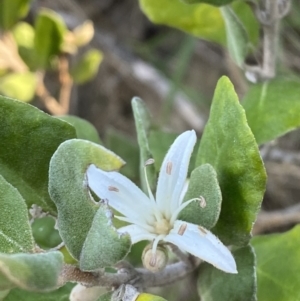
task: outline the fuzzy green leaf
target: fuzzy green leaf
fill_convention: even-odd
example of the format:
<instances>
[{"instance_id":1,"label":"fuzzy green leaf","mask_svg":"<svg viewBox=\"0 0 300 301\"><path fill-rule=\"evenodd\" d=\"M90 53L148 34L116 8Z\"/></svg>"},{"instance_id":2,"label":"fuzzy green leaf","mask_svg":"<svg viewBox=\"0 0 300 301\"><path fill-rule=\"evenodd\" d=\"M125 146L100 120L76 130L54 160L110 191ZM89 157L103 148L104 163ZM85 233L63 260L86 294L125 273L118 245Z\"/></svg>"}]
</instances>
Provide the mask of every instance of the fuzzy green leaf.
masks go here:
<instances>
[{"instance_id":1,"label":"fuzzy green leaf","mask_svg":"<svg viewBox=\"0 0 300 301\"><path fill-rule=\"evenodd\" d=\"M17 301L15 300L22 301L67 301L71 300L69 298L70 292L74 284L70 283L54 291L41 293L33 292L26 291L18 288L11 290L11 291L8 295L3 301Z\"/></svg>"},{"instance_id":2,"label":"fuzzy green leaf","mask_svg":"<svg viewBox=\"0 0 300 301\"><path fill-rule=\"evenodd\" d=\"M97 269L111 266L125 257L130 250L131 244L130 236L118 234L112 223L111 219L113 215L111 211L108 209L107 205L103 204L96 213L92 224L83 246L80 258L80 266L81 270L88 271L99 270Z\"/></svg>"},{"instance_id":3,"label":"fuzzy green leaf","mask_svg":"<svg viewBox=\"0 0 300 301\"><path fill-rule=\"evenodd\" d=\"M23 73L13 73L5 75L2 77L0 77L0 92L6 96L21 100L21 101L28 102L32 100L35 94L36 87L37 83L36 75L31 72L27 72Z\"/></svg>"},{"instance_id":4,"label":"fuzzy green leaf","mask_svg":"<svg viewBox=\"0 0 300 301\"><path fill-rule=\"evenodd\" d=\"M256 301L256 281L255 258L255 254L251 246L246 246L232 252L237 265L238 274L228 274L221 271L206 263L201 265L198 284L199 292L201 296L201 300L206 301Z\"/></svg>"},{"instance_id":5,"label":"fuzzy green leaf","mask_svg":"<svg viewBox=\"0 0 300 301\"><path fill-rule=\"evenodd\" d=\"M153 158L149 145L148 139L149 129L150 131L151 122L150 115L143 101L139 98L136 97L132 99L132 106L137 134L137 138L140 149L140 171L141 185L145 193L147 193L147 187L146 183L144 170L145 166L145 163L148 159ZM154 190L156 183L156 178L155 169L154 164L147 166L146 170L149 183L151 189Z\"/></svg>"},{"instance_id":6,"label":"fuzzy green leaf","mask_svg":"<svg viewBox=\"0 0 300 301\"><path fill-rule=\"evenodd\" d=\"M189 205L183 210L180 212L179 219L202 226L210 230L216 223L219 217L221 209L222 197L220 188L218 182L216 173L213 167L209 164L204 164L194 170L191 174L188 190L184 198L184 202L189 200L193 198L199 198L201 195L204 199L206 204L204 208L201 207L198 201L193 202Z\"/></svg>"},{"instance_id":7,"label":"fuzzy green leaf","mask_svg":"<svg viewBox=\"0 0 300 301\"><path fill-rule=\"evenodd\" d=\"M227 77L222 77L219 81L216 88L208 122L205 128L201 141L196 162L196 166L206 163L211 164L216 170L223 197L222 206L220 217L216 225L213 230L225 244L244 245L248 243L251 236L251 232L254 221L255 222L257 213L260 207L266 184L266 174L255 139L247 123L245 113L239 102L238 98L230 81Z\"/></svg>"},{"instance_id":8,"label":"fuzzy green leaf","mask_svg":"<svg viewBox=\"0 0 300 301\"><path fill-rule=\"evenodd\" d=\"M258 144L264 143L274 139L300 126L300 104L299 100L300 90L300 79L277 78L268 82L256 84L251 87L244 98L242 103L245 109L249 125L254 134Z\"/></svg>"},{"instance_id":9,"label":"fuzzy green leaf","mask_svg":"<svg viewBox=\"0 0 300 301\"><path fill-rule=\"evenodd\" d=\"M225 24L219 8L206 4L199 4L189 5L179 0L139 0L141 8L143 11L153 23L168 25L182 30L200 38L226 45L226 35ZM251 42L255 44L257 42L259 35L259 25L250 7L243 1L237 1L231 5L240 20L242 20L248 34ZM218 0L207 0L216 3ZM228 0L219 0L219 2L224 2Z\"/></svg>"},{"instance_id":10,"label":"fuzzy green leaf","mask_svg":"<svg viewBox=\"0 0 300 301\"><path fill-rule=\"evenodd\" d=\"M66 26L62 18L55 12L49 9L42 9L39 13L36 20L35 25L35 36L34 41L35 51L37 56L37 60L40 67L45 68L49 66L52 57L59 54L63 41L64 35L66 31Z\"/></svg>"},{"instance_id":11,"label":"fuzzy green leaf","mask_svg":"<svg viewBox=\"0 0 300 301\"><path fill-rule=\"evenodd\" d=\"M58 283L58 278L63 265L63 257L60 252L54 251L55 252L32 254L28 254L20 253L11 255L0 253L0 289L7 289L17 287L31 291L39 291L39 292L52 290L56 288Z\"/></svg>"},{"instance_id":12,"label":"fuzzy green leaf","mask_svg":"<svg viewBox=\"0 0 300 301\"><path fill-rule=\"evenodd\" d=\"M227 40L227 47L230 54L232 58L236 63L239 67L243 67L246 56L248 52L248 46L249 44L247 31L241 21L230 6L225 6L220 9L221 13L223 17L225 24Z\"/></svg>"},{"instance_id":13,"label":"fuzzy green leaf","mask_svg":"<svg viewBox=\"0 0 300 301\"><path fill-rule=\"evenodd\" d=\"M0 175L0 246L0 252L5 253L33 252L34 247L34 243L28 218L28 212L26 204L24 200L16 188L15 188L10 184Z\"/></svg>"},{"instance_id":14,"label":"fuzzy green leaf","mask_svg":"<svg viewBox=\"0 0 300 301\"><path fill-rule=\"evenodd\" d=\"M30 5L31 0L1 0L0 3L0 27L5 30L9 30L20 19L24 17L25 17L28 12Z\"/></svg>"},{"instance_id":15,"label":"fuzzy green leaf","mask_svg":"<svg viewBox=\"0 0 300 301\"><path fill-rule=\"evenodd\" d=\"M92 49L88 51L87 51L77 63L71 70L71 74L75 83L80 84L82 84L92 79L97 74L99 67L100 64L103 58L103 54L98 50L96 49Z\"/></svg>"},{"instance_id":16,"label":"fuzzy green leaf","mask_svg":"<svg viewBox=\"0 0 300 301\"><path fill-rule=\"evenodd\" d=\"M257 258L257 271L258 293L258 301L293 301L300 300L300 294L299 290L300 276L299 272L300 266L300 254L299 250L300 242L300 225L285 233L260 236L253 238L251 242L255 250Z\"/></svg>"},{"instance_id":17,"label":"fuzzy green leaf","mask_svg":"<svg viewBox=\"0 0 300 301\"><path fill-rule=\"evenodd\" d=\"M97 131L95 127L89 122L83 119L76 116L66 115L62 116L57 116L58 118L67 122L71 124L76 130L77 138L87 140L96 143L101 144L101 140L100 139Z\"/></svg>"},{"instance_id":18,"label":"fuzzy green leaf","mask_svg":"<svg viewBox=\"0 0 300 301\"><path fill-rule=\"evenodd\" d=\"M37 204L45 210L55 214L56 209L48 194L48 171L50 159L52 155L60 144L64 141L75 137L75 129L67 123L52 117L32 106L15 100L0 96L0 118L1 122L0 141L0 174L10 183L17 188L29 207L33 204Z\"/></svg>"},{"instance_id":19,"label":"fuzzy green leaf","mask_svg":"<svg viewBox=\"0 0 300 301\"><path fill-rule=\"evenodd\" d=\"M58 225L60 234L66 246L73 257L79 259L83 245L92 225L94 217L99 207L99 205L92 200L87 186L85 174L87 168L92 163L104 170L118 170L125 162L110 151L99 145L85 140L74 139L62 143L53 156L50 163L49 178L49 192L52 199L56 204L58 211Z\"/></svg>"}]
</instances>

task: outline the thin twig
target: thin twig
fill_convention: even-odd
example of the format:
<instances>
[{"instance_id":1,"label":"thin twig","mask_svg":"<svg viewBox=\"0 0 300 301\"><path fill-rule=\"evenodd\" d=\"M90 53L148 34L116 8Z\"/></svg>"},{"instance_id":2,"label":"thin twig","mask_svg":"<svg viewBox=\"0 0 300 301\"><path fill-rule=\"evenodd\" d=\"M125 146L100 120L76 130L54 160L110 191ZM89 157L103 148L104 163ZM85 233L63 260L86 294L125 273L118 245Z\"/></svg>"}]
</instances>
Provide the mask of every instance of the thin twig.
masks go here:
<instances>
[{"instance_id":1,"label":"thin twig","mask_svg":"<svg viewBox=\"0 0 300 301\"><path fill-rule=\"evenodd\" d=\"M253 230L253 234L257 234L262 233L266 231L272 230L280 227L292 225L293 224L300 223L300 204L297 204L283 209L269 212L265 211L261 211L258 216L258 218L254 226Z\"/></svg>"}]
</instances>

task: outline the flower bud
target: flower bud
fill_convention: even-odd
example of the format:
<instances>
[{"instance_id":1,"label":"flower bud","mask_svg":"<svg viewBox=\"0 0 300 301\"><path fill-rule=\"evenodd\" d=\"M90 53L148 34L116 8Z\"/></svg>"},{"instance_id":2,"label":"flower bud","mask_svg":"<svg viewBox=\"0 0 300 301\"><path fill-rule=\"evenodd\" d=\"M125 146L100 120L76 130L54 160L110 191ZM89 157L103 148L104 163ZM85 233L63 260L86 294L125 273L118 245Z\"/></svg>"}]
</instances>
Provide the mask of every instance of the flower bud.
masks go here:
<instances>
[{"instance_id":1,"label":"flower bud","mask_svg":"<svg viewBox=\"0 0 300 301\"><path fill-rule=\"evenodd\" d=\"M167 264L168 260L168 253L166 249L162 246L157 246L155 253L153 253L152 248L152 244L148 244L145 248L142 255L142 260L144 267L152 272L158 272L164 269Z\"/></svg>"}]
</instances>

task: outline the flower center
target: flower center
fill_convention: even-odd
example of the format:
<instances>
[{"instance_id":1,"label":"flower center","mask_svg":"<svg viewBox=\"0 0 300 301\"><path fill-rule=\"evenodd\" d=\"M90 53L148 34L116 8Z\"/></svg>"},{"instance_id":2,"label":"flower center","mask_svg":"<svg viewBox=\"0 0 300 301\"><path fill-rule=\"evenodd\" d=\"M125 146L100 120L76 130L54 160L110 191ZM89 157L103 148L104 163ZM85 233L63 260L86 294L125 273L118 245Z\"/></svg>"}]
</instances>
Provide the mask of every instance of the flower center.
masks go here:
<instances>
[{"instance_id":1,"label":"flower center","mask_svg":"<svg viewBox=\"0 0 300 301\"><path fill-rule=\"evenodd\" d=\"M157 220L154 225L156 234L164 234L164 235L168 234L172 227L171 226L168 220L164 218Z\"/></svg>"}]
</instances>

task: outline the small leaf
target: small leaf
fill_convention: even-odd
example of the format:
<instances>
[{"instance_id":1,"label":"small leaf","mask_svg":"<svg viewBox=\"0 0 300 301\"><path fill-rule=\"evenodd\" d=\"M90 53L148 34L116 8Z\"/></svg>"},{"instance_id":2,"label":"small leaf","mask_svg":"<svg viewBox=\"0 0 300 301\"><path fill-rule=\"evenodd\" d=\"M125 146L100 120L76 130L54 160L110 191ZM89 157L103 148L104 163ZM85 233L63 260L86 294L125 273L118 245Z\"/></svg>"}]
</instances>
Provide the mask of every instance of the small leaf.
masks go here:
<instances>
[{"instance_id":1,"label":"small leaf","mask_svg":"<svg viewBox=\"0 0 300 301\"><path fill-rule=\"evenodd\" d=\"M64 34L66 31L66 26L62 18L58 14L53 11L49 9L42 9L39 13L36 20L35 25L35 37L34 42L37 59L38 63L41 68L45 68L49 66L52 57L59 54L63 41Z\"/></svg>"},{"instance_id":2,"label":"small leaf","mask_svg":"<svg viewBox=\"0 0 300 301\"><path fill-rule=\"evenodd\" d=\"M148 192L147 187L145 176L144 167L145 169L145 163L148 159L153 158L153 156L149 147L148 139L148 135L150 128L151 123L150 119L150 115L143 101L139 98L136 97L132 99L132 107L135 121L135 125L137 133L137 138L140 149L140 173L141 185L144 191L144 192ZM155 168L153 164L146 167L146 170L150 188L154 190L156 183L156 179Z\"/></svg>"},{"instance_id":3,"label":"small leaf","mask_svg":"<svg viewBox=\"0 0 300 301\"><path fill-rule=\"evenodd\" d=\"M49 253L27 254L22 253L9 255L0 253L0 289L6 289L16 287L31 291L39 291L39 292L52 290L56 288L58 283L58 279L63 263L63 257L60 252L54 251ZM9 283L2 280L6 279Z\"/></svg>"},{"instance_id":4,"label":"small leaf","mask_svg":"<svg viewBox=\"0 0 300 301\"><path fill-rule=\"evenodd\" d=\"M64 141L75 137L75 129L70 125L58 119L54 118L32 106L15 100L0 96L0 118L1 122L0 141L0 172L8 182L17 188L29 207L33 204L36 204L45 210L55 214L56 209L48 194L48 171L50 159L52 155L59 145Z\"/></svg>"},{"instance_id":5,"label":"small leaf","mask_svg":"<svg viewBox=\"0 0 300 301\"><path fill-rule=\"evenodd\" d=\"M300 226L298 225L291 230L284 233L259 236L252 239L251 243L255 250L257 257L257 265L258 301L294 301L300 299L299 287L300 279L299 268L300 270L300 255L299 251L300 239Z\"/></svg>"},{"instance_id":6,"label":"small leaf","mask_svg":"<svg viewBox=\"0 0 300 301\"><path fill-rule=\"evenodd\" d=\"M15 23L20 19L24 17L25 17L28 12L30 5L31 0L16 0L12 1L10 0L1 0L0 3L0 27L5 30L8 30L12 28Z\"/></svg>"},{"instance_id":7,"label":"small leaf","mask_svg":"<svg viewBox=\"0 0 300 301\"><path fill-rule=\"evenodd\" d=\"M224 19L226 31L227 43L227 47L230 54L233 59L239 67L243 67L246 56L248 52L248 46L249 44L247 32L244 26L233 10L230 6L225 6L220 9L221 13Z\"/></svg>"},{"instance_id":8,"label":"small leaf","mask_svg":"<svg viewBox=\"0 0 300 301\"><path fill-rule=\"evenodd\" d=\"M88 140L95 143L101 144L101 140L100 139L97 131L95 127L89 122L83 119L76 116L66 115L64 116L56 116L56 117L69 123L76 129L77 138L81 139Z\"/></svg>"},{"instance_id":9,"label":"small leaf","mask_svg":"<svg viewBox=\"0 0 300 301\"><path fill-rule=\"evenodd\" d=\"M118 170L125 162L110 151L99 145L85 140L74 139L62 143L53 156L50 162L49 177L49 192L52 199L56 204L58 211L58 226L60 234L66 246L73 257L79 259L82 248L86 238L92 226L94 217L99 207L90 197L85 175L86 170L91 163L95 164L100 168L104 170Z\"/></svg>"},{"instance_id":10,"label":"small leaf","mask_svg":"<svg viewBox=\"0 0 300 301\"><path fill-rule=\"evenodd\" d=\"M71 74L75 83L80 84L82 84L92 79L97 74L99 67L100 64L103 58L103 55L99 50L95 49L90 49L90 50L86 52L76 65L71 69Z\"/></svg>"},{"instance_id":11,"label":"small leaf","mask_svg":"<svg viewBox=\"0 0 300 301\"><path fill-rule=\"evenodd\" d=\"M32 100L35 94L36 87L37 83L36 74L29 72L23 73L13 73L0 77L0 92L5 95L9 97L15 98L25 102L28 102Z\"/></svg>"},{"instance_id":12,"label":"small leaf","mask_svg":"<svg viewBox=\"0 0 300 301\"><path fill-rule=\"evenodd\" d=\"M213 101L211 108L210 117L203 134L198 152L196 166L206 163L211 164L216 170L223 197L221 213L219 220L213 230L225 244L244 245L248 243L251 236L251 232L254 221L255 222L257 213L260 207L266 184L266 174L255 139L247 123L244 111L240 104L237 96L231 83L228 78L222 77L219 81L216 88Z\"/></svg>"},{"instance_id":13,"label":"small leaf","mask_svg":"<svg viewBox=\"0 0 300 301\"><path fill-rule=\"evenodd\" d=\"M28 218L28 212L25 201L17 190L10 184L0 175L0 246L0 252L5 253L33 252L34 247L34 243Z\"/></svg>"},{"instance_id":14,"label":"small leaf","mask_svg":"<svg viewBox=\"0 0 300 301\"><path fill-rule=\"evenodd\" d=\"M299 116L300 106L299 98L300 92L300 79L277 78L268 82L256 84L251 87L244 98L242 103L245 109L249 125L259 145L274 139L300 126L300 114Z\"/></svg>"},{"instance_id":15,"label":"small leaf","mask_svg":"<svg viewBox=\"0 0 300 301\"><path fill-rule=\"evenodd\" d=\"M76 27L73 31L75 38L75 43L77 47L81 47L89 43L92 39L94 35L94 28L93 24L89 19L82 24Z\"/></svg>"},{"instance_id":16,"label":"small leaf","mask_svg":"<svg viewBox=\"0 0 300 301\"><path fill-rule=\"evenodd\" d=\"M216 223L220 215L222 198L221 191L218 182L216 173L213 167L209 164L204 164L195 169L191 174L188 190L184 198L184 202L194 198L204 197L205 205L203 209L198 201L193 202L189 205L183 210L180 212L179 219L202 226L210 230Z\"/></svg>"},{"instance_id":17,"label":"small leaf","mask_svg":"<svg viewBox=\"0 0 300 301\"><path fill-rule=\"evenodd\" d=\"M98 270L98 269L111 266L125 257L129 252L131 245L130 235L120 235L113 226L111 221L112 213L104 203L98 210L94 217L93 222L90 229L83 246L80 258L80 269L86 271ZM110 214L111 218L109 218Z\"/></svg>"},{"instance_id":18,"label":"small leaf","mask_svg":"<svg viewBox=\"0 0 300 301\"><path fill-rule=\"evenodd\" d=\"M3 301L17 301L15 300L22 301L69 301L69 295L71 290L74 285L75 284L68 283L68 284L54 291L41 293L25 291L17 288L12 290L9 294Z\"/></svg>"},{"instance_id":19,"label":"small leaf","mask_svg":"<svg viewBox=\"0 0 300 301\"><path fill-rule=\"evenodd\" d=\"M246 246L232 252L237 265L238 274L228 274L221 271L206 263L201 264L198 285L199 292L202 301L256 301L256 281L255 258L255 254L251 246Z\"/></svg>"}]
</instances>

